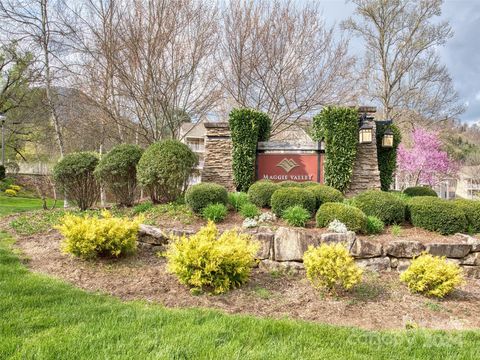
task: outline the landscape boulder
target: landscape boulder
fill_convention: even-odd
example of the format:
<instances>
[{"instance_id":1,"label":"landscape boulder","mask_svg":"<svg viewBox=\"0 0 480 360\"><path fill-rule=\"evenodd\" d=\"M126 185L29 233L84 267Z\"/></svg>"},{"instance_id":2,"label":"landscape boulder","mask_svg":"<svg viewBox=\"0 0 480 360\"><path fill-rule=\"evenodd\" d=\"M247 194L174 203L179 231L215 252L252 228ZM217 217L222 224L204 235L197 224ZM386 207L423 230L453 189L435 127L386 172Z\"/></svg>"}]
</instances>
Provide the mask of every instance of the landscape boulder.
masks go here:
<instances>
[{"instance_id":1,"label":"landscape boulder","mask_svg":"<svg viewBox=\"0 0 480 360\"><path fill-rule=\"evenodd\" d=\"M417 241L398 240L389 243L385 249L385 253L388 255L400 258L411 258L420 254L425 250L425 246L421 243Z\"/></svg>"},{"instance_id":2,"label":"landscape boulder","mask_svg":"<svg viewBox=\"0 0 480 360\"><path fill-rule=\"evenodd\" d=\"M376 257L378 258L359 259L355 261L359 266L368 270L377 272L380 271L385 271L390 270L390 259L387 257Z\"/></svg>"},{"instance_id":3,"label":"landscape boulder","mask_svg":"<svg viewBox=\"0 0 480 360\"><path fill-rule=\"evenodd\" d=\"M357 238L354 242L350 250L351 255L358 258L365 258L378 257L382 255L382 244L378 242L364 239Z\"/></svg>"},{"instance_id":4,"label":"landscape boulder","mask_svg":"<svg viewBox=\"0 0 480 360\"><path fill-rule=\"evenodd\" d=\"M260 232L254 235L255 239L260 243L260 248L258 252L257 253L256 258L261 260L266 259L268 259L272 256L271 251L273 247L274 237L275 236L273 232L269 231L263 231L265 232Z\"/></svg>"},{"instance_id":5,"label":"landscape boulder","mask_svg":"<svg viewBox=\"0 0 480 360\"><path fill-rule=\"evenodd\" d=\"M431 254L437 256L445 256L449 258L462 258L466 256L471 250L472 246L468 244L459 244L437 243L427 244L427 251Z\"/></svg>"},{"instance_id":6,"label":"landscape boulder","mask_svg":"<svg viewBox=\"0 0 480 360\"><path fill-rule=\"evenodd\" d=\"M317 246L319 243L318 238L300 229L285 227L279 227L275 233L274 238L274 260L279 261L302 261L304 252L307 250L309 245Z\"/></svg>"},{"instance_id":7,"label":"landscape boulder","mask_svg":"<svg viewBox=\"0 0 480 360\"><path fill-rule=\"evenodd\" d=\"M340 233L334 233L336 232L329 233L325 233L320 235L320 239L321 243L344 243L347 247L349 249L351 248L355 240L356 236L355 232L351 231L346 231L348 232Z\"/></svg>"},{"instance_id":8,"label":"landscape boulder","mask_svg":"<svg viewBox=\"0 0 480 360\"><path fill-rule=\"evenodd\" d=\"M168 243L169 236L160 229L150 225L140 224L138 233L139 241L140 242L153 245L163 245Z\"/></svg>"}]
</instances>

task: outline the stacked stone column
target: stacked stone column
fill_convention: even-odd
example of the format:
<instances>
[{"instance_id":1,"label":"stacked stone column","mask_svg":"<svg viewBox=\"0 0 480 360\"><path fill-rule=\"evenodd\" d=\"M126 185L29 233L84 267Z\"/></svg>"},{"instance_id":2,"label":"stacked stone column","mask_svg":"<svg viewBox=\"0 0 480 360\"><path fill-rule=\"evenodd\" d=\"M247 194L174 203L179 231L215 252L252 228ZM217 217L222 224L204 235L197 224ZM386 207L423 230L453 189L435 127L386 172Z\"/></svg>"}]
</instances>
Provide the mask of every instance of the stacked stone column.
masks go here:
<instances>
[{"instance_id":1,"label":"stacked stone column","mask_svg":"<svg viewBox=\"0 0 480 360\"><path fill-rule=\"evenodd\" d=\"M373 140L371 143L361 144L357 144L357 153L350 185L346 195L354 195L365 190L372 189L381 189L380 174L378 166L377 152L376 135L376 122L372 119L367 119L366 124L373 127Z\"/></svg>"},{"instance_id":2,"label":"stacked stone column","mask_svg":"<svg viewBox=\"0 0 480 360\"><path fill-rule=\"evenodd\" d=\"M218 122L216 123L205 123L206 132L205 151L205 159L202 174L202 182L214 182L224 186L231 191L235 190L235 186L233 181L232 154L233 144L228 123L224 122Z\"/></svg>"}]
</instances>

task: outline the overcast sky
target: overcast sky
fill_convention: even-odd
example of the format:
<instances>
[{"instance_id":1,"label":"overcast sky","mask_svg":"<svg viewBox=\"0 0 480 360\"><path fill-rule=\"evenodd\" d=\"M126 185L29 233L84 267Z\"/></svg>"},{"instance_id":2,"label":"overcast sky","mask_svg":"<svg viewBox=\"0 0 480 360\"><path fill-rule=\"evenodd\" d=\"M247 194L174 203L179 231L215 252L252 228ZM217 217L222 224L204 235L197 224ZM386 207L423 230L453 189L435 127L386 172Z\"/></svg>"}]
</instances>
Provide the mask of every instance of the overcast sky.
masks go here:
<instances>
[{"instance_id":1,"label":"overcast sky","mask_svg":"<svg viewBox=\"0 0 480 360\"><path fill-rule=\"evenodd\" d=\"M445 0L442 13L442 17L449 20L454 32L454 36L449 41L445 47L439 50L442 60L447 66L454 81L456 89L467 108L466 112L461 115L461 120L471 123L478 122L480 125L480 0ZM346 3L345 0L322 0L324 11L324 17L331 23L338 23L352 14L354 7L351 3ZM360 40L356 39L352 39L351 47L355 51L359 51L357 44Z\"/></svg>"}]
</instances>

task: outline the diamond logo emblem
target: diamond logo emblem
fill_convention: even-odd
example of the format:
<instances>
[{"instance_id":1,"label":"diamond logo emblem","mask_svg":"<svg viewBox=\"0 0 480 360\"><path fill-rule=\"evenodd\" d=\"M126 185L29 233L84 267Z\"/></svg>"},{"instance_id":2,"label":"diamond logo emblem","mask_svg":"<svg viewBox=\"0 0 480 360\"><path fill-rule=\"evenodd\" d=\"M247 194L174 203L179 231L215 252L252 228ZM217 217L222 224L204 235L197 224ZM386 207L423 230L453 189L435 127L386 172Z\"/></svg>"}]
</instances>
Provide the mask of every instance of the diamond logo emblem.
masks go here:
<instances>
[{"instance_id":1,"label":"diamond logo emblem","mask_svg":"<svg viewBox=\"0 0 480 360\"><path fill-rule=\"evenodd\" d=\"M280 167L286 171L288 173L293 169L299 166L293 159L289 159L285 158L281 160L276 166Z\"/></svg>"}]
</instances>

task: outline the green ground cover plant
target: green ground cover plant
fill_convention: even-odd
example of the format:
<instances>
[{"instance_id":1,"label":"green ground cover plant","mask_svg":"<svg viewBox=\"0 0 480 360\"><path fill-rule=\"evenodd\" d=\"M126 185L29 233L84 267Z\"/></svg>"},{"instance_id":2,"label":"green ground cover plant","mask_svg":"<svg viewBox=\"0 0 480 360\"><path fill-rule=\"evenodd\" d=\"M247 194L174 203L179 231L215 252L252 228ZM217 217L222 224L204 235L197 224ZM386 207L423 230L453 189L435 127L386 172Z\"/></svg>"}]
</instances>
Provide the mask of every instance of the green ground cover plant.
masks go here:
<instances>
[{"instance_id":1,"label":"green ground cover plant","mask_svg":"<svg viewBox=\"0 0 480 360\"><path fill-rule=\"evenodd\" d=\"M288 225L296 227L305 227L306 224L311 217L311 213L302 207L297 205L295 206L289 207L283 212L282 217L287 223Z\"/></svg>"},{"instance_id":2,"label":"green ground cover plant","mask_svg":"<svg viewBox=\"0 0 480 360\"><path fill-rule=\"evenodd\" d=\"M220 222L224 220L228 212L228 211L227 207L223 204L217 203L213 204L210 204L205 207L202 211L202 215L204 219L209 220L210 220L216 223Z\"/></svg>"}]
</instances>

